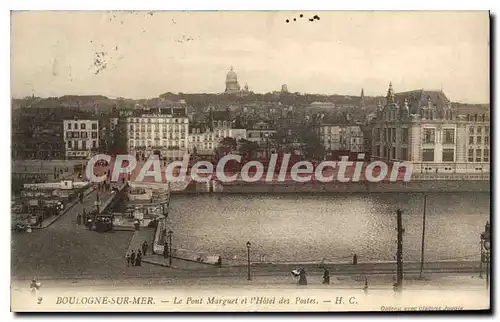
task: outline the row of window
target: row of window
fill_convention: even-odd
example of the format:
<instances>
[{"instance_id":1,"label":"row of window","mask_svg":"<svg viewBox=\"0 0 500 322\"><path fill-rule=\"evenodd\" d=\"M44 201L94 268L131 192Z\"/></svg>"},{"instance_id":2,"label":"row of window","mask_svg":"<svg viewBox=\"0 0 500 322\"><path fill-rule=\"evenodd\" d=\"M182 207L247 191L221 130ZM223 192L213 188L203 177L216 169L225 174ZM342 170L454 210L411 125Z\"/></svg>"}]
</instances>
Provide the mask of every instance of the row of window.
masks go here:
<instances>
[{"instance_id":1,"label":"row of window","mask_svg":"<svg viewBox=\"0 0 500 322\"><path fill-rule=\"evenodd\" d=\"M490 153L489 149L468 149L468 162L489 162L489 155ZM442 156L442 162L455 162L455 153L454 149L443 149ZM434 162L434 149L422 149L422 161L427 162Z\"/></svg>"},{"instance_id":2,"label":"row of window","mask_svg":"<svg viewBox=\"0 0 500 322\"><path fill-rule=\"evenodd\" d=\"M468 162L489 162L489 156L490 152L489 149L482 149L484 150L478 149L468 149Z\"/></svg>"},{"instance_id":3,"label":"row of window","mask_svg":"<svg viewBox=\"0 0 500 322\"><path fill-rule=\"evenodd\" d=\"M162 127L158 126L154 128L154 131L159 131L161 128L163 132L168 131L175 131L186 132L188 127L180 125L178 126L175 125L171 127L167 125L163 125ZM132 123L129 127L130 131L152 131L152 127L149 123L146 127L146 125L140 125L134 126Z\"/></svg>"},{"instance_id":4,"label":"row of window","mask_svg":"<svg viewBox=\"0 0 500 322\"><path fill-rule=\"evenodd\" d=\"M422 142L425 144L433 144L435 143L436 135L436 130L431 128L427 128L423 130ZM442 132L442 143L445 144L455 144L455 129L443 129Z\"/></svg>"},{"instance_id":5,"label":"row of window","mask_svg":"<svg viewBox=\"0 0 500 322\"><path fill-rule=\"evenodd\" d=\"M87 147L87 141L85 140L79 141L77 140L73 141L69 140L71 141L67 141L67 148L70 149L79 149L86 150L90 147ZM91 147L92 148L97 148L98 144L97 145L97 140L92 140Z\"/></svg>"},{"instance_id":6,"label":"row of window","mask_svg":"<svg viewBox=\"0 0 500 322\"><path fill-rule=\"evenodd\" d=\"M130 123L185 123L183 124L188 123L188 119L186 118L180 119L174 118L132 118L127 120Z\"/></svg>"},{"instance_id":7,"label":"row of window","mask_svg":"<svg viewBox=\"0 0 500 322\"><path fill-rule=\"evenodd\" d=\"M382 132L382 140L385 142L396 142L396 128L384 128ZM407 128L402 128L401 131L401 143L408 143L409 141L409 129ZM374 137L376 141L380 141L381 137L380 138L381 132L379 128L375 128L374 131Z\"/></svg>"},{"instance_id":8,"label":"row of window","mask_svg":"<svg viewBox=\"0 0 500 322\"><path fill-rule=\"evenodd\" d=\"M483 144L483 138L482 136L478 136L477 135L476 140L474 140L474 136L469 136L469 144L476 144L480 145ZM484 136L484 145L489 145L490 143L489 136Z\"/></svg>"},{"instance_id":9,"label":"row of window","mask_svg":"<svg viewBox=\"0 0 500 322\"><path fill-rule=\"evenodd\" d=\"M399 157L396 153L396 147L387 148L389 147L384 148L378 145L376 147L375 154L379 154L378 155L374 155L382 158L397 159L406 161L409 160L408 155L408 148L404 147L400 148L400 152Z\"/></svg>"},{"instance_id":10,"label":"row of window","mask_svg":"<svg viewBox=\"0 0 500 322\"><path fill-rule=\"evenodd\" d=\"M157 147L162 146L160 141L155 141L154 146L152 140L130 140L129 142L129 146L134 147L132 146L141 147L151 147L153 146ZM173 147L178 147L182 148L186 147L186 145L184 141L173 141L171 142L167 142L167 143L163 145L168 148Z\"/></svg>"},{"instance_id":11,"label":"row of window","mask_svg":"<svg viewBox=\"0 0 500 322\"><path fill-rule=\"evenodd\" d=\"M453 149L443 149L442 154L442 162L454 162L455 160L455 150ZM422 161L427 162L433 162L435 159L435 153L434 149L423 149L422 152Z\"/></svg>"},{"instance_id":12,"label":"row of window","mask_svg":"<svg viewBox=\"0 0 500 322\"><path fill-rule=\"evenodd\" d=\"M156 139L160 139L160 137L164 139L168 139L167 138L171 139L176 138L185 139L186 137L184 133L179 134L181 135L170 133L168 133L168 134L164 132L161 136L159 134L155 134L154 137ZM139 139L137 138L148 139L152 139L153 137L154 136L150 133L149 132L146 136L144 133L135 133L135 135L132 133L128 135L130 136L128 137L133 138Z\"/></svg>"},{"instance_id":13,"label":"row of window","mask_svg":"<svg viewBox=\"0 0 500 322\"><path fill-rule=\"evenodd\" d=\"M473 127L475 126L470 126L469 129L469 134L473 135L475 134L479 134L477 135L483 134L483 127L481 126ZM484 134L489 135L490 130L489 127L490 126L485 126L484 129Z\"/></svg>"},{"instance_id":14,"label":"row of window","mask_svg":"<svg viewBox=\"0 0 500 322\"><path fill-rule=\"evenodd\" d=\"M67 125L67 129L69 130L73 129L78 130L78 129L85 130L86 128L86 123L74 123L68 122ZM98 124L97 122L95 123L91 123L91 129L93 130L97 130L98 128Z\"/></svg>"},{"instance_id":15,"label":"row of window","mask_svg":"<svg viewBox=\"0 0 500 322\"><path fill-rule=\"evenodd\" d=\"M199 145L194 146L197 148L211 149L214 149L215 148L215 144L211 142L204 142L202 147L201 144Z\"/></svg>"},{"instance_id":16,"label":"row of window","mask_svg":"<svg viewBox=\"0 0 500 322\"><path fill-rule=\"evenodd\" d=\"M67 132L66 133L66 138L88 138L88 133L90 132L84 131L80 132L74 131L69 131ZM91 134L91 138L96 139L98 138L98 134L97 131L92 131Z\"/></svg>"}]
</instances>

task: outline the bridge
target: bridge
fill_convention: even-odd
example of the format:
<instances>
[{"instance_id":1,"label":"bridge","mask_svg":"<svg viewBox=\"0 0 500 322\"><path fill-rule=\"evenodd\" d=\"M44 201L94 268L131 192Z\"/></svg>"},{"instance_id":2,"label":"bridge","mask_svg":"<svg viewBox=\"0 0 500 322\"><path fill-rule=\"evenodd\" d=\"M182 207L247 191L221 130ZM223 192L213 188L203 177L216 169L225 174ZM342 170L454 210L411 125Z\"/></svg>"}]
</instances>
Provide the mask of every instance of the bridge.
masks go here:
<instances>
[{"instance_id":1,"label":"bridge","mask_svg":"<svg viewBox=\"0 0 500 322\"><path fill-rule=\"evenodd\" d=\"M110 210L111 209L125 196L128 184L126 183L119 183L111 186L118 189L116 192L107 192L103 193L104 199L100 205L99 208L99 214L105 213L105 212Z\"/></svg>"}]
</instances>

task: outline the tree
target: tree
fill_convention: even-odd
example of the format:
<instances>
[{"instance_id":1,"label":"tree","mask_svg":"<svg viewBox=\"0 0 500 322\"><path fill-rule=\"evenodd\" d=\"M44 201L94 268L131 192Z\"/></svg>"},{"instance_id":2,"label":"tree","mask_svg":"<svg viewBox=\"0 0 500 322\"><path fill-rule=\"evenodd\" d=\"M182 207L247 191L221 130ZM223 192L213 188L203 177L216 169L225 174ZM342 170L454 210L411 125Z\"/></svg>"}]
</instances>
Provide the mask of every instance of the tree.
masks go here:
<instances>
[{"instance_id":1,"label":"tree","mask_svg":"<svg viewBox=\"0 0 500 322\"><path fill-rule=\"evenodd\" d=\"M252 157L255 153L256 149L257 151L259 147L257 143L243 139L240 140L239 152L241 155L247 158L252 158Z\"/></svg>"},{"instance_id":2,"label":"tree","mask_svg":"<svg viewBox=\"0 0 500 322\"><path fill-rule=\"evenodd\" d=\"M223 138L216 150L218 155L225 155L235 150L237 146L237 142L236 139L230 137L227 137Z\"/></svg>"}]
</instances>

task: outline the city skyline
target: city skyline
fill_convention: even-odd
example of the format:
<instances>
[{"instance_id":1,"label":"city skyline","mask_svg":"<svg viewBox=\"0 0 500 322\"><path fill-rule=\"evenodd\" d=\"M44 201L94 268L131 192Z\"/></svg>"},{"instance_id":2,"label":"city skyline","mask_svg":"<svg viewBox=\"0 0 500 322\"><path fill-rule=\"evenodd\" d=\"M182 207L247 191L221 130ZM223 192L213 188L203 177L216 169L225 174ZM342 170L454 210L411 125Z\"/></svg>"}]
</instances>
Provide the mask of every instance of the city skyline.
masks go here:
<instances>
[{"instance_id":1,"label":"city skyline","mask_svg":"<svg viewBox=\"0 0 500 322\"><path fill-rule=\"evenodd\" d=\"M139 12L14 12L11 17L11 92L13 97L38 96L44 97L70 95L102 95L110 97L151 98L166 92L201 93L223 93L227 73L232 65L241 84L248 83L250 90L259 93L279 91L282 84L286 84L291 92L332 95L337 94L358 96L362 87L366 96L380 96L385 94L388 83L392 82L396 93L417 89L442 89L452 101L468 103L489 103L489 18L487 12L303 12L304 17L300 19L301 12ZM316 14L322 19L310 22L309 17Z\"/></svg>"}]
</instances>

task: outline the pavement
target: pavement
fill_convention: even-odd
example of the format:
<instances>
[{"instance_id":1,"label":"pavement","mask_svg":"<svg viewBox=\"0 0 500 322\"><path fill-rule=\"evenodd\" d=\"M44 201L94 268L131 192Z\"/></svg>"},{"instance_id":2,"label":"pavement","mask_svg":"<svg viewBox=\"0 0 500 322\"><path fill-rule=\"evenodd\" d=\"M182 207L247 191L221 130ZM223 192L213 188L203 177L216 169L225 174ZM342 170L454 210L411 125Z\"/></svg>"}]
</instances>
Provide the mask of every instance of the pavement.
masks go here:
<instances>
[{"instance_id":1,"label":"pavement","mask_svg":"<svg viewBox=\"0 0 500 322\"><path fill-rule=\"evenodd\" d=\"M66 205L66 207L59 215L50 217L43 220L41 225L32 227L32 229L44 229L52 225L53 224L73 208L75 205L80 204L80 201L77 199ZM89 187L84 193L84 198L95 191L94 187Z\"/></svg>"},{"instance_id":2,"label":"pavement","mask_svg":"<svg viewBox=\"0 0 500 322\"><path fill-rule=\"evenodd\" d=\"M85 199L83 204L78 203L47 228L35 230L31 233L11 233L11 275L13 279L32 279L33 277L43 279L77 279L89 277L99 279L137 277L143 274L148 275L158 272L163 272L163 268L159 266L135 267L128 269L123 255L127 249L133 233L128 231L119 231L104 233L90 231L83 226L76 223L77 214L92 209L97 196L97 191L93 191ZM104 200L110 196L111 192L100 193L100 199Z\"/></svg>"}]
</instances>

